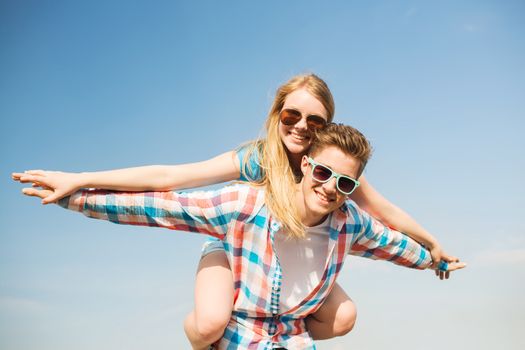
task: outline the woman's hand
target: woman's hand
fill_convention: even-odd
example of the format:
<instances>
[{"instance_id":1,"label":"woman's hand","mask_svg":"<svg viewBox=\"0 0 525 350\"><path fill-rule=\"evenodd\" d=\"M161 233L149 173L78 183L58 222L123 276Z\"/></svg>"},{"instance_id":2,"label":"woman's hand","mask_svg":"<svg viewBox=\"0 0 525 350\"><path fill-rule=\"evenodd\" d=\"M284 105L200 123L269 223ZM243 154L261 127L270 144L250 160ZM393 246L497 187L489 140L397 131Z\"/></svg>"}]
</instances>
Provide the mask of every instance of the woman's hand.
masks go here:
<instances>
[{"instance_id":1,"label":"woman's hand","mask_svg":"<svg viewBox=\"0 0 525 350\"><path fill-rule=\"evenodd\" d=\"M40 190L27 188L23 189L23 193L30 196L36 196L42 198L42 204L56 203L60 199L69 195L82 187L81 174L75 173L70 173L54 171L35 170L31 170L23 173L13 173L12 176L13 180L23 183L32 183L32 187L41 187L44 189Z\"/></svg>"}]
</instances>

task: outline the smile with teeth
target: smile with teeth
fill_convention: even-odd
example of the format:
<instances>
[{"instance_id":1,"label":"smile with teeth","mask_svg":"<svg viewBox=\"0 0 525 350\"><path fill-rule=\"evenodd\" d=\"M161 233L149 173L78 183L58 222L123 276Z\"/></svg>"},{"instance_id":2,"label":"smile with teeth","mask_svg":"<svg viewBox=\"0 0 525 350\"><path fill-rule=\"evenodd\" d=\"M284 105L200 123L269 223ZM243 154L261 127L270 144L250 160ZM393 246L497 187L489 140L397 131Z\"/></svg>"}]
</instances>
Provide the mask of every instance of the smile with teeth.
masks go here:
<instances>
[{"instance_id":1,"label":"smile with teeth","mask_svg":"<svg viewBox=\"0 0 525 350\"><path fill-rule=\"evenodd\" d=\"M321 193L317 191L314 191L319 199L323 202L327 202L327 203L332 201L334 200Z\"/></svg>"},{"instance_id":2,"label":"smile with teeth","mask_svg":"<svg viewBox=\"0 0 525 350\"><path fill-rule=\"evenodd\" d=\"M303 142L308 140L309 138L307 134L300 134L293 132L288 133L296 140L300 142Z\"/></svg>"}]
</instances>

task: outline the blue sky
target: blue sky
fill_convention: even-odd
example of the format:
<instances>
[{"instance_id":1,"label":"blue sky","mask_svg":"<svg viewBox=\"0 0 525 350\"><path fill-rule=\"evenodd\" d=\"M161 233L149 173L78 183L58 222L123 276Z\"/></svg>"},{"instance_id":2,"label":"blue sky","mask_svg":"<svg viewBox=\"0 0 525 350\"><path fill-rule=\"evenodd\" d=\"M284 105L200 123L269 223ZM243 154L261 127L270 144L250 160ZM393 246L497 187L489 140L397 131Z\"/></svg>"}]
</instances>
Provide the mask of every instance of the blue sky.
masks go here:
<instances>
[{"instance_id":1,"label":"blue sky","mask_svg":"<svg viewBox=\"0 0 525 350\"><path fill-rule=\"evenodd\" d=\"M296 73L313 72L326 79L335 97L337 120L357 127L371 139L375 152L365 174L381 193L411 214L440 240L447 251L467 261L470 267L442 283L429 272L418 272L356 258L349 259L339 282L358 306L358 323L351 335L318 344L320 349L366 348L379 350L401 338L405 349L417 349L422 342L429 349L522 349L525 345L521 332L525 327L525 226L521 218L524 209L525 89L524 3L519 1L286 1L245 2L193 1L95 1L86 2L62 1L1 1L0 6L0 82L2 218L0 229L0 347L4 349L187 349L181 323L192 306L193 278L204 237L156 229L125 227L88 219L52 206L42 207L37 200L20 195L20 186L10 181L10 172L38 168L68 171L89 171L150 164L172 164L207 159L259 135L276 87Z\"/></svg>"}]
</instances>

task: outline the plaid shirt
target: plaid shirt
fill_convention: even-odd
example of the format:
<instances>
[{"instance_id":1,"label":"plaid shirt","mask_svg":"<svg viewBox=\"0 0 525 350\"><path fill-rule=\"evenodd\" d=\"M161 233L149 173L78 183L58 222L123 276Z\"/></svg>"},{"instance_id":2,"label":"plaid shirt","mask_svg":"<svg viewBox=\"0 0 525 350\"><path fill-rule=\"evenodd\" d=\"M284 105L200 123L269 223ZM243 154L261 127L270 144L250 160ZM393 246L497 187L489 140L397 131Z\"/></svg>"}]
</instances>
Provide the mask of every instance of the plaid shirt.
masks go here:
<instances>
[{"instance_id":1,"label":"plaid shirt","mask_svg":"<svg viewBox=\"0 0 525 350\"><path fill-rule=\"evenodd\" d=\"M59 204L66 208L80 212L92 218L108 220L114 223L162 227L175 230L201 233L222 239L233 274L235 295L233 313L222 339L215 344L218 349L315 349L314 342L306 330L304 318L318 309L329 294L348 254L391 261L408 267L422 269L429 267L432 262L428 251L404 234L391 230L369 216L349 200L341 207L329 215L329 239L328 254L323 274L320 282L302 302L284 313L279 310L279 302L282 272L274 250L274 238L281 226L268 212L264 202L264 191L247 185L234 185L217 190L185 193L169 192L122 193L96 190L83 190L61 200Z\"/></svg>"}]
</instances>

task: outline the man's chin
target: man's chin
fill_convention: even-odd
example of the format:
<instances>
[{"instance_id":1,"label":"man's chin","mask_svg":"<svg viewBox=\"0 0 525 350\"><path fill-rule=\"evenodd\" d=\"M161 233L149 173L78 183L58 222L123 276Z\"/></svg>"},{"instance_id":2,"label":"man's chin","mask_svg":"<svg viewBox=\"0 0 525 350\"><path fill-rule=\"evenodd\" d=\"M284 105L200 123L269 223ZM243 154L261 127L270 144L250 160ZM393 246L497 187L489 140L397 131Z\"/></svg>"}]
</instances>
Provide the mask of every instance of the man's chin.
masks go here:
<instances>
[{"instance_id":1,"label":"man's chin","mask_svg":"<svg viewBox=\"0 0 525 350\"><path fill-rule=\"evenodd\" d=\"M319 220L333 211L331 208L327 208L322 206L317 205L317 206L310 208L310 210L312 218L318 218Z\"/></svg>"}]
</instances>

